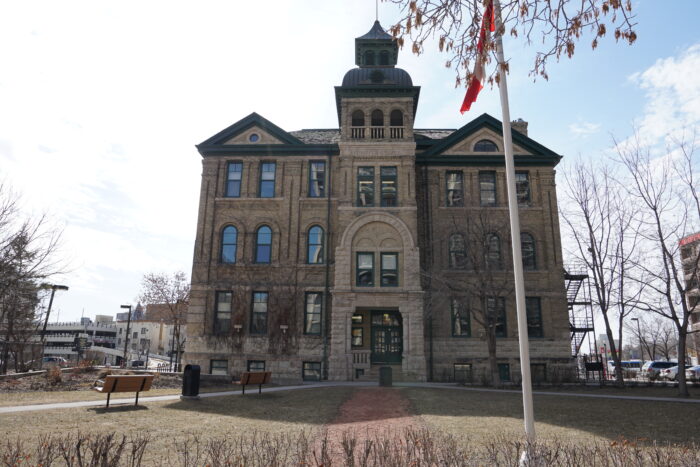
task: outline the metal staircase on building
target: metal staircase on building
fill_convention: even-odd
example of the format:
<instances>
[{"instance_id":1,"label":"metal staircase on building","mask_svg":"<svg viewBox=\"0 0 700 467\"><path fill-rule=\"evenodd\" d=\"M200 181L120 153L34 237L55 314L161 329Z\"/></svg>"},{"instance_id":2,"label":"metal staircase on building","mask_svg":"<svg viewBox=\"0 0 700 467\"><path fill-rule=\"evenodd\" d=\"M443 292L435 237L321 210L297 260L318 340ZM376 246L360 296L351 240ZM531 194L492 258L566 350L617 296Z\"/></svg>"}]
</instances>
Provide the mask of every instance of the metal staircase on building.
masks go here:
<instances>
[{"instance_id":1,"label":"metal staircase on building","mask_svg":"<svg viewBox=\"0 0 700 467\"><path fill-rule=\"evenodd\" d=\"M592 335L588 340L589 350L589 354L595 353L596 349L593 314L590 289L589 277L585 266L581 265L569 265L565 270L564 276L565 280L567 304L570 325L572 357L577 357L586 338L590 331Z\"/></svg>"}]
</instances>

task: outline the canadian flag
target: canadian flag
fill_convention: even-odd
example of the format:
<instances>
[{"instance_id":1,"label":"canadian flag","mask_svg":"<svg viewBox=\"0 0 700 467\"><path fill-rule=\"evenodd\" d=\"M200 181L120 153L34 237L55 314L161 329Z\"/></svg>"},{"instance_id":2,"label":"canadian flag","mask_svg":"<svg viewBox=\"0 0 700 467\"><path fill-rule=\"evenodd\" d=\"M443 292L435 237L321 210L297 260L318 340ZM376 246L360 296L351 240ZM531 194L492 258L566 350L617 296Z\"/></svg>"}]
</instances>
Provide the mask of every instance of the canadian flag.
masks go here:
<instances>
[{"instance_id":1,"label":"canadian flag","mask_svg":"<svg viewBox=\"0 0 700 467\"><path fill-rule=\"evenodd\" d=\"M488 37L489 32L495 32L495 23L493 2L489 1L488 5L485 9L480 30L479 39L477 45L477 59L472 79L468 86L463 103L460 110L462 114L470 109L471 105L475 102L479 93L483 86L485 78L485 65L487 56L484 50L484 45Z\"/></svg>"}]
</instances>

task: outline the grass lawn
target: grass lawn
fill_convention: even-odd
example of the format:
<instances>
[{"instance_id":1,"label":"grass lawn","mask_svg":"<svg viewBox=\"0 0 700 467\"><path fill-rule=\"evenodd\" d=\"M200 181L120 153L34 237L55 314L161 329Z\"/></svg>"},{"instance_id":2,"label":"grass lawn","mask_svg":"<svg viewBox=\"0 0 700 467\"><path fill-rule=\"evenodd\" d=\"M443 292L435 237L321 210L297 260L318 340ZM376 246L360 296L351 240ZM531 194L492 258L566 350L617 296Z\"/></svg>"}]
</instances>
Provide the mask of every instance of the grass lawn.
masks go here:
<instances>
[{"instance_id":1,"label":"grass lawn","mask_svg":"<svg viewBox=\"0 0 700 467\"><path fill-rule=\"evenodd\" d=\"M95 400L106 400L106 395L92 390L82 390L78 391L38 391L16 392L0 393L0 407L5 407L21 405L56 403ZM168 395L173 394L181 394L181 388L165 388L161 389L152 389L146 392L140 393L140 398L152 396ZM237 387L230 384L215 387L208 386L200 389L200 393L225 391L235 391L240 389ZM114 399L134 397L134 393L113 394Z\"/></svg>"},{"instance_id":2,"label":"grass lawn","mask_svg":"<svg viewBox=\"0 0 700 467\"><path fill-rule=\"evenodd\" d=\"M643 439L682 444L697 442L697 428L699 421L700 405L671 402L657 402L549 396L535 396L534 403L537 437L579 442L585 439ZM404 393L410 400L415 412L421 415L428 425L455 436L476 441L491 440L496 436L519 436L523 433L522 400L521 394L414 388L403 388ZM629 394L620 390L618 394Z\"/></svg>"},{"instance_id":3,"label":"grass lawn","mask_svg":"<svg viewBox=\"0 0 700 467\"><path fill-rule=\"evenodd\" d=\"M138 406L114 406L106 411L102 408L77 408L4 414L0 415L0 439L14 439L18 436L25 440L35 439L40 434L97 433L117 432L129 435L139 432L147 432L151 439L146 455L163 455L173 449L175 439L182 439L189 435L222 438L232 434L259 432L278 433L302 430L315 432L336 415L339 406L352 392L352 388L328 388L323 390L310 389L270 393L216 397L192 401L147 402Z\"/></svg>"},{"instance_id":4,"label":"grass lawn","mask_svg":"<svg viewBox=\"0 0 700 467\"><path fill-rule=\"evenodd\" d=\"M589 394L612 395L642 397L650 397L679 398L677 387L655 385L649 386L642 385L635 387L618 388L608 383L605 387L593 386L567 386L551 388L547 387L533 388L533 391L574 393ZM691 399L700 399L700 387L692 386L688 388Z\"/></svg>"}]
</instances>

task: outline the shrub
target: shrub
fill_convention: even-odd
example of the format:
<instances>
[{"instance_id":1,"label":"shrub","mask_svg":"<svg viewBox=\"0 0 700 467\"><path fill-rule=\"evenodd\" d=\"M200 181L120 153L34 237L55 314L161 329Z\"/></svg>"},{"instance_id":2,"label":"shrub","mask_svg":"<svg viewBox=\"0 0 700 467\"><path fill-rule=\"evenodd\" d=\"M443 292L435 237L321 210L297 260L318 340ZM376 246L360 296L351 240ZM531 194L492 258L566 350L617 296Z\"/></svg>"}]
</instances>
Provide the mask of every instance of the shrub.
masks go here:
<instances>
[{"instance_id":1,"label":"shrub","mask_svg":"<svg viewBox=\"0 0 700 467\"><path fill-rule=\"evenodd\" d=\"M50 366L45 373L45 377L50 385L54 386L58 385L62 383L62 375L61 368L57 366Z\"/></svg>"}]
</instances>

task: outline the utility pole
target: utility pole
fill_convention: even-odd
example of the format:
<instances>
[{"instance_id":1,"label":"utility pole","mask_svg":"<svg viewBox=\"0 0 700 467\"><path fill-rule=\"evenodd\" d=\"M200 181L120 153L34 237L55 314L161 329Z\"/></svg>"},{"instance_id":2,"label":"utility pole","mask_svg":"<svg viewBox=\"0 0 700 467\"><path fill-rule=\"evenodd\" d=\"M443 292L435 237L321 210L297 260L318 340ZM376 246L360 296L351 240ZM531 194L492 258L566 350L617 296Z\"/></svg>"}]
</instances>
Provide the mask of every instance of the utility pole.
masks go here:
<instances>
[{"instance_id":1,"label":"utility pole","mask_svg":"<svg viewBox=\"0 0 700 467\"><path fill-rule=\"evenodd\" d=\"M124 367L128 366L127 365L127 355L128 345L130 333L130 322L131 318L132 306L130 305L121 305L120 307L123 309L128 309L128 316L124 347L123 360Z\"/></svg>"}]
</instances>

